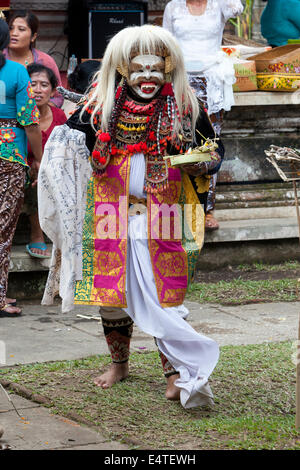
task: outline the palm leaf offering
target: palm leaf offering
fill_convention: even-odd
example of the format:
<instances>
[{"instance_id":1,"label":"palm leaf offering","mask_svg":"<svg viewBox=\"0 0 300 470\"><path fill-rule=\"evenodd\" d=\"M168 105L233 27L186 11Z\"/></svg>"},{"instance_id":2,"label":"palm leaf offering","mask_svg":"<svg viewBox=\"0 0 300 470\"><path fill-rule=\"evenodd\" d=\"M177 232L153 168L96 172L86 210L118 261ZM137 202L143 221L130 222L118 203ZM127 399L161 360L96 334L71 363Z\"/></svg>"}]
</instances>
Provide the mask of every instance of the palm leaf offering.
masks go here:
<instances>
[{"instance_id":1,"label":"palm leaf offering","mask_svg":"<svg viewBox=\"0 0 300 470\"><path fill-rule=\"evenodd\" d=\"M272 144L269 149L264 151L267 156L267 160L274 166L282 180L287 182L291 181L300 180L300 150L286 147L279 147Z\"/></svg>"},{"instance_id":2,"label":"palm leaf offering","mask_svg":"<svg viewBox=\"0 0 300 470\"><path fill-rule=\"evenodd\" d=\"M164 157L164 160L170 159L171 166L174 167L182 165L191 164L201 162L207 162L212 160L211 153L215 151L218 147L217 140L220 140L216 137L213 139L207 138L207 139L203 137L201 133L197 129L197 132L205 139L201 141L201 145L194 148L189 148L185 154L173 155Z\"/></svg>"}]
</instances>

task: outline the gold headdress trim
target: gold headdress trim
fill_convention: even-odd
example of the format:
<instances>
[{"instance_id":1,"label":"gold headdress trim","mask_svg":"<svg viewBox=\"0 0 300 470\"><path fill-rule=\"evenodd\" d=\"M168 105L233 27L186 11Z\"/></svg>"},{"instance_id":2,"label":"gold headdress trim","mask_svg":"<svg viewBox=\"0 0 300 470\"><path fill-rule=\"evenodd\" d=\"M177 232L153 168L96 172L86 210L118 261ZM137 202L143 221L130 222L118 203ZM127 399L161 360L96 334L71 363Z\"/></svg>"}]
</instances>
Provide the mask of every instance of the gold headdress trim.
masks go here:
<instances>
[{"instance_id":1,"label":"gold headdress trim","mask_svg":"<svg viewBox=\"0 0 300 470\"><path fill-rule=\"evenodd\" d=\"M119 72L121 76L126 78L127 80L129 77L129 70L128 65L122 64L118 66L117 66L116 70Z\"/></svg>"},{"instance_id":2,"label":"gold headdress trim","mask_svg":"<svg viewBox=\"0 0 300 470\"><path fill-rule=\"evenodd\" d=\"M174 70L175 66L174 62L172 60L171 56L167 56L166 58L165 56L165 73L168 74Z\"/></svg>"}]
</instances>

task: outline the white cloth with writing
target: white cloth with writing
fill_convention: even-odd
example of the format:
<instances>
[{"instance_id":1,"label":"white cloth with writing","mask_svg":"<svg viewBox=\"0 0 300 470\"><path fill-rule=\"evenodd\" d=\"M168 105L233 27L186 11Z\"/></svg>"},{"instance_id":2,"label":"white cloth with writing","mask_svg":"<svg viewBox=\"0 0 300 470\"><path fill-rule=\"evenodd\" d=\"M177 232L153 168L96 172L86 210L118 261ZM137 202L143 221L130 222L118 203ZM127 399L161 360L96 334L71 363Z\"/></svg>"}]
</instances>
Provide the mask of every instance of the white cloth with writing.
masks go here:
<instances>
[{"instance_id":1,"label":"white cloth with writing","mask_svg":"<svg viewBox=\"0 0 300 470\"><path fill-rule=\"evenodd\" d=\"M86 204L86 194L87 186L92 170L89 160L89 152L85 144L85 134L77 130L71 129L66 124L55 127L46 143L38 177L38 198L39 218L41 227L53 244L49 273L42 301L43 306L53 304L54 297L59 294L62 299L62 311L66 312L74 309L74 289L75 281L82 279L82 233Z\"/></svg>"}]
</instances>

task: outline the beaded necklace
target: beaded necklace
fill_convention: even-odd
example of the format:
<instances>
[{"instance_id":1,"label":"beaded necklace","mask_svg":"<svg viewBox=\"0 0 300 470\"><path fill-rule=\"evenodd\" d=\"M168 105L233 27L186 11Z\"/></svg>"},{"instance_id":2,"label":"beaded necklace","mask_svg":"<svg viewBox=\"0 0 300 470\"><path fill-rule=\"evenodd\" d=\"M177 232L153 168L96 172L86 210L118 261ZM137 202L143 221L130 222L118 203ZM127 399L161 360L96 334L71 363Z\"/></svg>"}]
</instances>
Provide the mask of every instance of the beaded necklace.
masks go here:
<instances>
[{"instance_id":1,"label":"beaded necklace","mask_svg":"<svg viewBox=\"0 0 300 470\"><path fill-rule=\"evenodd\" d=\"M139 153L144 153L146 160L146 169L144 187L145 192L155 193L164 191L168 186L168 167L166 162L163 158L167 153L167 148L170 143L175 148L177 153L181 153L186 150L187 144L191 139L181 139L175 136L173 129L175 114L179 115L174 99L169 95L160 94L157 98L146 104L139 103L128 96L126 80L122 86L117 89L115 105L111 117L108 132L103 132L99 130L96 134L97 138L92 157L93 175L100 178L106 175L106 168L110 160L110 156L116 155L129 156Z\"/></svg>"}]
</instances>

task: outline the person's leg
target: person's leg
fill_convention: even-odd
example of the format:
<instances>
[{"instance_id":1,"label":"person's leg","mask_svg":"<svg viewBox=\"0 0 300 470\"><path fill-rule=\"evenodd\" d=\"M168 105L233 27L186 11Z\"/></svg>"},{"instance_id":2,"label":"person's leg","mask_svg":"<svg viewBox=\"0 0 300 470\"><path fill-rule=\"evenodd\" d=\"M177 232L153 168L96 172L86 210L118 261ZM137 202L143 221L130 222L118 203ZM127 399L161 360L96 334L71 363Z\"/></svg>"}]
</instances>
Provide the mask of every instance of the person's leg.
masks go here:
<instances>
[{"instance_id":1,"label":"person's leg","mask_svg":"<svg viewBox=\"0 0 300 470\"><path fill-rule=\"evenodd\" d=\"M33 256L37 255L46 257L50 257L51 255L45 244L44 234L40 226L38 215L37 187L30 186L25 192L25 211L29 218L30 226L30 242L28 246L30 254ZM36 244L36 246L33 245Z\"/></svg>"},{"instance_id":2,"label":"person's leg","mask_svg":"<svg viewBox=\"0 0 300 470\"><path fill-rule=\"evenodd\" d=\"M45 243L44 235L39 223L38 212L34 212L36 213L29 215L31 230L30 243ZM35 253L36 254L50 257L52 255L51 254L48 249L44 250L42 250L38 248L31 247L31 252Z\"/></svg>"},{"instance_id":3,"label":"person's leg","mask_svg":"<svg viewBox=\"0 0 300 470\"><path fill-rule=\"evenodd\" d=\"M11 246L17 223L23 202L24 194L25 170L23 166L16 163L9 162L0 158L0 309L5 313L14 315L21 313L21 309L15 306L7 305L6 296L8 280L8 274Z\"/></svg>"},{"instance_id":4,"label":"person's leg","mask_svg":"<svg viewBox=\"0 0 300 470\"><path fill-rule=\"evenodd\" d=\"M180 400L180 389L173 383L179 378L179 374L174 368L163 353L159 350L158 349L163 369L163 371L167 381L167 386L165 394L166 398L170 400Z\"/></svg>"},{"instance_id":5,"label":"person's leg","mask_svg":"<svg viewBox=\"0 0 300 470\"><path fill-rule=\"evenodd\" d=\"M217 173L211 176L208 194L207 201L206 211L205 230L208 231L216 230L220 227L218 223L214 216L214 214L216 195ZM220 112L210 115L210 119L215 132L218 137L221 132L223 121L223 109Z\"/></svg>"},{"instance_id":6,"label":"person's leg","mask_svg":"<svg viewBox=\"0 0 300 470\"><path fill-rule=\"evenodd\" d=\"M128 376L129 370L130 341L131 339L133 327L133 322L129 316L120 308L101 307L100 312L102 319L102 323L105 337L111 357L112 363L108 371L95 379L94 383L101 388L106 389L124 379Z\"/></svg>"}]
</instances>

